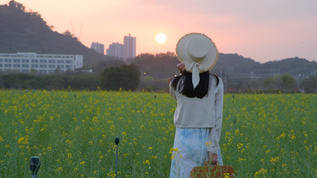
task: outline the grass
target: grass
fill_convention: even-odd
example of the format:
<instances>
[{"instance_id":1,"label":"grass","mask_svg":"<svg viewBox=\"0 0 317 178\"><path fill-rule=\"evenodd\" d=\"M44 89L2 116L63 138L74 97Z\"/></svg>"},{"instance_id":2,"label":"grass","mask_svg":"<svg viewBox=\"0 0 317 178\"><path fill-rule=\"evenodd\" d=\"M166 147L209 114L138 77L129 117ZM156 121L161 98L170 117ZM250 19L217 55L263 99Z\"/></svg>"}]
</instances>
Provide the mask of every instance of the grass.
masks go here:
<instances>
[{"instance_id":1,"label":"grass","mask_svg":"<svg viewBox=\"0 0 317 178\"><path fill-rule=\"evenodd\" d=\"M41 160L41 167L38 173L39 177L115 177L115 160L116 146L114 142L115 137L120 137L119 150L118 177L169 177L171 154L175 130L172 119L176 104L167 93L109 92L98 91L94 92L82 91L51 91L21 92L14 90L0 90L0 177L30 177L29 161L32 156L39 156ZM223 129L221 141L222 154L225 164L233 166L237 177L316 177L317 173L317 123L317 95L293 94L258 95L244 94L234 96L225 94Z\"/></svg>"}]
</instances>

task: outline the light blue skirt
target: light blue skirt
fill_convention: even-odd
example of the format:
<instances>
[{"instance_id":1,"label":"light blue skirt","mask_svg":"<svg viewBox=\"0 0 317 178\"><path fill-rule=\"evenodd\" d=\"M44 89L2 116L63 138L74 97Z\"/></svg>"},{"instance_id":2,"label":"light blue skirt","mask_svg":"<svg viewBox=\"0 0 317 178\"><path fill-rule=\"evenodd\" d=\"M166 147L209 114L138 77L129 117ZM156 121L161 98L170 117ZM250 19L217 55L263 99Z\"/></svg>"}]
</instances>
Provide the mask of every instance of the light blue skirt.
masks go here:
<instances>
[{"instance_id":1,"label":"light blue skirt","mask_svg":"<svg viewBox=\"0 0 317 178\"><path fill-rule=\"evenodd\" d=\"M207 152L207 148L208 144L206 144L210 130L209 128L200 128L196 129L190 128L176 128L172 157L170 176L172 178L190 178L190 173L193 168L197 166L203 166L204 162L208 160ZM222 156L221 157L220 147L218 147L218 165L223 165Z\"/></svg>"}]
</instances>

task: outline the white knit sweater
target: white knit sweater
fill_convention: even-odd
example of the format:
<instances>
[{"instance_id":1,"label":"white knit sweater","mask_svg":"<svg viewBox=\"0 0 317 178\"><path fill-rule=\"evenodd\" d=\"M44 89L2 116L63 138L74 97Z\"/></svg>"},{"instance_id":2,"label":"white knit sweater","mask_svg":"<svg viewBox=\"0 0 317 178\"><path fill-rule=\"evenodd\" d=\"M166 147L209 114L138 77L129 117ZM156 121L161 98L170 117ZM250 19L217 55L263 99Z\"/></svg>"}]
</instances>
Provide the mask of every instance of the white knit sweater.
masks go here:
<instances>
[{"instance_id":1,"label":"white knit sweater","mask_svg":"<svg viewBox=\"0 0 317 178\"><path fill-rule=\"evenodd\" d=\"M211 143L211 147L207 150L217 154L222 125L223 99L223 82L219 77L219 82L218 86L216 85L217 81L215 77L210 75L209 90L207 95L201 99L196 97L192 98L187 97L181 94L178 89L179 83L182 82L180 79L176 91L171 86L172 81L170 81L169 86L171 96L177 101L177 107L174 114L174 123L176 127L185 128L211 128L211 134L209 138Z\"/></svg>"}]
</instances>

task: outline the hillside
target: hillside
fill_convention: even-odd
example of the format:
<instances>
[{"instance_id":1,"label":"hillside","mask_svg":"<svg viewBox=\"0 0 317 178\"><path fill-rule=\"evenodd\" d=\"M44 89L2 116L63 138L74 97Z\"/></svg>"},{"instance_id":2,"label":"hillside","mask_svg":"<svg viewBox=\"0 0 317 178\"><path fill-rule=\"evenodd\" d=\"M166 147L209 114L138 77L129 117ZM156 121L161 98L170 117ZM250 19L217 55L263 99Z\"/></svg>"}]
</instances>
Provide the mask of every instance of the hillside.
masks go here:
<instances>
[{"instance_id":1,"label":"hillside","mask_svg":"<svg viewBox=\"0 0 317 178\"><path fill-rule=\"evenodd\" d=\"M109 60L112 58L98 53L93 50L86 47L76 38L68 31L62 34L55 31L53 31L53 27L49 27L46 22L42 19L41 15L36 12L26 12L25 8L22 4L12 1L7 5L0 5L0 53L32 52L48 54L82 54L84 58L84 64L87 65L95 63L99 61Z\"/></svg>"},{"instance_id":2,"label":"hillside","mask_svg":"<svg viewBox=\"0 0 317 178\"><path fill-rule=\"evenodd\" d=\"M294 77L298 77L300 74L303 78L309 76L317 72L317 63L313 61L312 62L305 59L297 58L290 58L278 61L273 61L262 64L253 60L249 58L244 58L243 56L236 54L224 54L220 53L219 58L215 67L210 71L220 76L221 76L245 78L245 77L250 78L252 73L253 77L258 78L265 78L278 74L282 75L286 73L290 73ZM164 54L160 54L155 55L151 54L143 54L138 56L133 60L129 63L134 63L138 66L141 71L143 75L153 76L155 78L167 78L171 76L176 75L179 73L176 66L179 62L176 56L172 53L168 53Z\"/></svg>"}]
</instances>

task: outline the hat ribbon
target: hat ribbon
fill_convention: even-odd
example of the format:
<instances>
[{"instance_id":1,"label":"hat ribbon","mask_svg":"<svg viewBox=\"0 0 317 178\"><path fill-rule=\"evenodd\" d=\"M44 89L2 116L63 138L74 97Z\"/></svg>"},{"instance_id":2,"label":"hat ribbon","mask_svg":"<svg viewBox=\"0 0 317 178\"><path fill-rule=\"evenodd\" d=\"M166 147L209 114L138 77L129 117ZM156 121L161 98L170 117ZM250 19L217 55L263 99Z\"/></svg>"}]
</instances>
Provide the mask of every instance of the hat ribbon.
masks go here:
<instances>
[{"instance_id":1,"label":"hat ribbon","mask_svg":"<svg viewBox=\"0 0 317 178\"><path fill-rule=\"evenodd\" d=\"M198 63L193 62L190 66L190 68L192 71L192 83L194 88L196 88L199 83L200 79L199 71L202 70L202 66Z\"/></svg>"}]
</instances>

